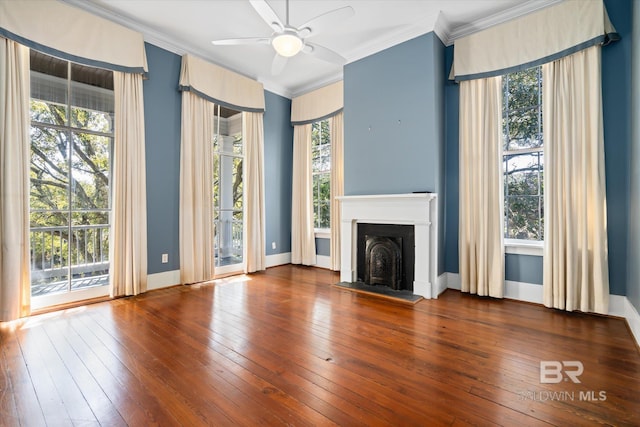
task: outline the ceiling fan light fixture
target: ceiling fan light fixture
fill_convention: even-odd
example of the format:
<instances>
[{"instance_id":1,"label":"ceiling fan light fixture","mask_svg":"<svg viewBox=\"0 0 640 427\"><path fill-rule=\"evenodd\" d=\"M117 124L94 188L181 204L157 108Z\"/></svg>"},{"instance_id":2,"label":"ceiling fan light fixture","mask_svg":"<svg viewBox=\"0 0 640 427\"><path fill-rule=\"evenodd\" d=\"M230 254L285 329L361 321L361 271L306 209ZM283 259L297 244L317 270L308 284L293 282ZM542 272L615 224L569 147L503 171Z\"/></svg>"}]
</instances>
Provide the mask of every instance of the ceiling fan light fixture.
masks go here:
<instances>
[{"instance_id":1,"label":"ceiling fan light fixture","mask_svg":"<svg viewBox=\"0 0 640 427\"><path fill-rule=\"evenodd\" d=\"M272 45L278 54L284 57L290 57L294 56L299 53L303 46L303 42L302 39L292 32L284 32L276 36L272 40Z\"/></svg>"}]
</instances>

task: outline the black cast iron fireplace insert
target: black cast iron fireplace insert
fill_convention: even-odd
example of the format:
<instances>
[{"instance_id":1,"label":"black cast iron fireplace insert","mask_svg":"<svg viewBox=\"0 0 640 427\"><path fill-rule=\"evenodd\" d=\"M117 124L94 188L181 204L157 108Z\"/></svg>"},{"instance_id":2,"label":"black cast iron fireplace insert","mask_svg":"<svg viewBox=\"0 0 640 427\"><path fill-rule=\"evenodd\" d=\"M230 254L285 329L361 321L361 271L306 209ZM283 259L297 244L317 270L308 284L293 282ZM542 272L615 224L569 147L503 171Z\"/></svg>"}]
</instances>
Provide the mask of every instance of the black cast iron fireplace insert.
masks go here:
<instances>
[{"instance_id":1,"label":"black cast iron fireplace insert","mask_svg":"<svg viewBox=\"0 0 640 427\"><path fill-rule=\"evenodd\" d=\"M414 225L359 223L357 227L357 264L358 280L368 285L386 286L394 290L404 290L413 291L415 247Z\"/></svg>"}]
</instances>

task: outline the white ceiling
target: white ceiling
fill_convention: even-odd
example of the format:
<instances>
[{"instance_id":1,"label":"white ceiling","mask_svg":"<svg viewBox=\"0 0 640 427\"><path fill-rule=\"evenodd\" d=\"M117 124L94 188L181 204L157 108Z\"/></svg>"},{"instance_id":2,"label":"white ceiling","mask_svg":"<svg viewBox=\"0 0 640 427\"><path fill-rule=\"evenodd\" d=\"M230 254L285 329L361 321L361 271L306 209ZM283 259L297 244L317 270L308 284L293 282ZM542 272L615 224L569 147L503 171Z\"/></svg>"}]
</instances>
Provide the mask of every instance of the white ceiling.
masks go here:
<instances>
[{"instance_id":1,"label":"white ceiling","mask_svg":"<svg viewBox=\"0 0 640 427\"><path fill-rule=\"evenodd\" d=\"M271 36L272 30L254 10L248 0L64 0L69 3L142 32L146 41L179 54L190 53L262 82L267 90L289 97L298 95L342 78L342 67L301 53L290 59L284 71L276 76L271 75L271 67L274 51L270 45L213 46L210 41L216 39ZM334 28L314 37L312 41L337 52L347 59L349 63L434 30L447 45L456 38L547 6L561 0L290 0L290 23L294 26L300 25L320 14L349 5L356 11L354 16L336 24ZM281 20L285 21L285 0L266 0Z\"/></svg>"}]
</instances>

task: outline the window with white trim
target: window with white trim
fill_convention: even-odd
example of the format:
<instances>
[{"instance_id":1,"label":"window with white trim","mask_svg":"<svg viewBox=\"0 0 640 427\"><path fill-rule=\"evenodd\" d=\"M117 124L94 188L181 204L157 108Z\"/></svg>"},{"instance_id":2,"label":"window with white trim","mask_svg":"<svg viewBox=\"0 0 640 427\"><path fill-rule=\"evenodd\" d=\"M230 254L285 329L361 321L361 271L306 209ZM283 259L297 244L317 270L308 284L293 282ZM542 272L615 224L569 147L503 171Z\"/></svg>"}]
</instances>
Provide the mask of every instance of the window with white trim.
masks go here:
<instances>
[{"instance_id":1,"label":"window with white trim","mask_svg":"<svg viewBox=\"0 0 640 427\"><path fill-rule=\"evenodd\" d=\"M503 76L503 163L504 185L504 238L530 241L542 241L544 226L543 174L544 168L542 120L542 68L538 66Z\"/></svg>"},{"instance_id":2,"label":"window with white trim","mask_svg":"<svg viewBox=\"0 0 640 427\"><path fill-rule=\"evenodd\" d=\"M330 230L330 210L331 202L330 198L331 166L331 142L329 120L326 119L312 123L312 166L313 188L314 226L317 233Z\"/></svg>"}]
</instances>

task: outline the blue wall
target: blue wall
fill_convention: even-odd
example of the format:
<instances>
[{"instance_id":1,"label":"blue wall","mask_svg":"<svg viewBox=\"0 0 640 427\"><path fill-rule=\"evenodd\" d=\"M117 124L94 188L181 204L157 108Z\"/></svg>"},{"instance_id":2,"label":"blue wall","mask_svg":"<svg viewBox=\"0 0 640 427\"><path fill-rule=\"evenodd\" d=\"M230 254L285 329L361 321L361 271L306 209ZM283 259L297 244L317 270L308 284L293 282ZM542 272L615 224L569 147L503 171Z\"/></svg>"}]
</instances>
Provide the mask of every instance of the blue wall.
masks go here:
<instances>
[{"instance_id":1,"label":"blue wall","mask_svg":"<svg viewBox=\"0 0 640 427\"><path fill-rule=\"evenodd\" d=\"M316 249L316 254L319 255L326 256L330 256L331 247L331 243L330 239L322 238L317 238L315 239Z\"/></svg>"},{"instance_id":2,"label":"blue wall","mask_svg":"<svg viewBox=\"0 0 640 427\"><path fill-rule=\"evenodd\" d=\"M444 229L445 235L444 251L445 272L459 273L458 239L459 197L459 85L452 80L447 79L444 86L445 102L445 193L443 199L445 210L444 219L441 223ZM447 77L453 63L453 46L448 46L445 51L445 70Z\"/></svg>"},{"instance_id":3,"label":"blue wall","mask_svg":"<svg viewBox=\"0 0 640 427\"><path fill-rule=\"evenodd\" d=\"M291 252L291 203L292 181L293 145L293 128L290 123L291 100L269 92L265 91L266 108L264 118L264 137L265 141L264 150L265 177L266 241L266 254L270 255ZM272 242L276 242L276 250L272 249Z\"/></svg>"},{"instance_id":4,"label":"blue wall","mask_svg":"<svg viewBox=\"0 0 640 427\"><path fill-rule=\"evenodd\" d=\"M148 274L179 269L179 198L180 164L181 95L178 86L182 57L150 44L145 44L149 68L149 77L144 83L145 125L147 182ZM291 208L291 192L293 129L290 124L291 100L265 91L266 110L264 117L264 128L266 251L267 255L290 252ZM169 262L162 265L160 256L164 253L169 254ZM272 242L276 242L276 250L271 249Z\"/></svg>"},{"instance_id":5,"label":"blue wall","mask_svg":"<svg viewBox=\"0 0 640 427\"><path fill-rule=\"evenodd\" d=\"M602 81L606 179L607 199L610 293L618 295L626 295L628 222L629 206L629 180L632 118L631 112L631 35L632 5L630 0L604 0L611 21L623 39L603 48L602 53Z\"/></svg>"},{"instance_id":6,"label":"blue wall","mask_svg":"<svg viewBox=\"0 0 640 427\"><path fill-rule=\"evenodd\" d=\"M627 298L640 313L640 221L637 220L640 216L640 120L633 120L632 128L630 163L630 201L628 243L628 255ZM633 5L632 57L632 103L631 116L638 118L640 113L640 1L634 0Z\"/></svg>"},{"instance_id":7,"label":"blue wall","mask_svg":"<svg viewBox=\"0 0 640 427\"><path fill-rule=\"evenodd\" d=\"M602 55L602 78L605 149L608 227L610 292L617 295L626 295L627 255L627 241L629 174L629 164L631 132L631 2L627 0L605 0L608 13L622 40L603 48ZM458 259L458 104L459 96L457 84L449 82L445 86L446 181L445 270L456 274L459 270ZM506 257L505 270L507 280L535 283L542 283L542 263L540 257L509 255ZM453 47L448 47L446 53L447 73L452 60Z\"/></svg>"},{"instance_id":8,"label":"blue wall","mask_svg":"<svg viewBox=\"0 0 640 427\"><path fill-rule=\"evenodd\" d=\"M148 274L179 269L179 222L180 142L181 116L181 93L177 90L181 66L181 57L150 44L145 44L149 69L148 79L144 81L144 88L146 161L148 257ZM164 252L169 254L169 263L161 264L161 256Z\"/></svg>"},{"instance_id":9,"label":"blue wall","mask_svg":"<svg viewBox=\"0 0 640 427\"><path fill-rule=\"evenodd\" d=\"M440 70L435 70L437 64L442 61L442 55L434 50L434 33L429 33L360 60L346 65L344 71L344 116L345 130L344 165L344 195L408 193L415 191L437 191L440 183L440 170L442 122L440 118L442 111L442 86L433 80Z\"/></svg>"}]
</instances>

